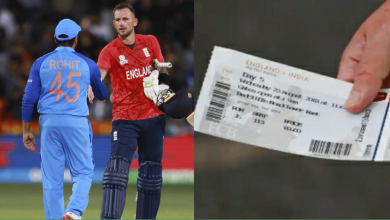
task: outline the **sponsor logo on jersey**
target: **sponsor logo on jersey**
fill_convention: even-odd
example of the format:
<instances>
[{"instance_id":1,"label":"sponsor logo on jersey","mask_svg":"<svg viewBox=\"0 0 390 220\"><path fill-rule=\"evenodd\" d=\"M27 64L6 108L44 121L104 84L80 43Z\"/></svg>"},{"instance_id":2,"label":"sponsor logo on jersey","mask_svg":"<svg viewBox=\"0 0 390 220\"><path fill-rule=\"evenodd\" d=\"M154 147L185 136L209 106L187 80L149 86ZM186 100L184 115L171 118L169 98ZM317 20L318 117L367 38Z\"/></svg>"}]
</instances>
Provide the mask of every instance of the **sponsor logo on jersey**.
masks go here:
<instances>
[{"instance_id":1,"label":"sponsor logo on jersey","mask_svg":"<svg viewBox=\"0 0 390 220\"><path fill-rule=\"evenodd\" d=\"M143 48L144 53L146 57L149 57L150 55L147 49L148 48Z\"/></svg>"},{"instance_id":2,"label":"sponsor logo on jersey","mask_svg":"<svg viewBox=\"0 0 390 220\"><path fill-rule=\"evenodd\" d=\"M121 65L127 64L128 62L128 61L124 55L119 55L119 61Z\"/></svg>"},{"instance_id":3,"label":"sponsor logo on jersey","mask_svg":"<svg viewBox=\"0 0 390 220\"><path fill-rule=\"evenodd\" d=\"M27 81L28 83L33 81L34 80L30 79Z\"/></svg>"},{"instance_id":4,"label":"sponsor logo on jersey","mask_svg":"<svg viewBox=\"0 0 390 220\"><path fill-rule=\"evenodd\" d=\"M116 141L117 141L117 131L114 131L113 134L113 140Z\"/></svg>"},{"instance_id":5,"label":"sponsor logo on jersey","mask_svg":"<svg viewBox=\"0 0 390 220\"><path fill-rule=\"evenodd\" d=\"M138 68L127 71L126 72L126 78L129 80L136 78L142 77L151 74L152 70L152 66L150 65L146 67L141 68L143 69Z\"/></svg>"}]
</instances>

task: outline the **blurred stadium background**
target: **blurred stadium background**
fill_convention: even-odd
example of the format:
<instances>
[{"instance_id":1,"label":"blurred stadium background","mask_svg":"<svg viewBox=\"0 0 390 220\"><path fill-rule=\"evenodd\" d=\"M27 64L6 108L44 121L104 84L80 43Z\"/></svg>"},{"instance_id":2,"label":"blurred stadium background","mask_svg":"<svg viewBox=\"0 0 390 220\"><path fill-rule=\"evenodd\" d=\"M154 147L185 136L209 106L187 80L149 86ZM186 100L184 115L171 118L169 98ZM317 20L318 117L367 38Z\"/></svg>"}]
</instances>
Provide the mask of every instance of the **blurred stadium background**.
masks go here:
<instances>
[{"instance_id":1,"label":"blurred stadium background","mask_svg":"<svg viewBox=\"0 0 390 220\"><path fill-rule=\"evenodd\" d=\"M14 219L31 218L44 218L42 195L39 147L40 143L38 122L39 114L35 111L32 123L32 130L37 136L37 150L32 152L24 148L22 141L21 107L24 90L33 60L57 48L53 38L55 27L62 18L70 18L80 24L82 30L79 34L79 42L76 48L77 51L96 61L102 48L117 36L112 24L113 18L112 10L119 2L129 2L134 6L139 23L135 30L139 34L151 34L157 36L165 59L174 65L169 71L172 80L171 87L174 91L185 89L193 92L194 62L194 0L188 0L61 0L0 0L0 193L0 218ZM158 218L194 218L194 152L193 129L184 119L180 120L167 119L166 134L164 143L163 172L164 181L161 205ZM93 143L95 167L90 202L83 218L100 218L101 182L104 169L109 156L112 109L112 102L107 98L106 104L96 101L90 106L90 119L94 135ZM124 219L132 219L135 212L136 181L138 162L136 153L131 166ZM71 180L69 169L64 172L64 179L67 184L64 188L66 205L71 191ZM110 95L112 90L108 76L105 81Z\"/></svg>"},{"instance_id":2,"label":"blurred stadium background","mask_svg":"<svg viewBox=\"0 0 390 220\"><path fill-rule=\"evenodd\" d=\"M390 193L390 163L385 163L339 161L311 158L284 153L225 140L196 132L195 137L195 218L242 219L388 219L390 215L389 203ZM215 45L229 48L331 77L336 77L341 55L354 33L367 17L377 9L385 0L220 0L195 0L195 63L196 67L195 82L195 95L197 99L212 52Z\"/></svg>"}]
</instances>

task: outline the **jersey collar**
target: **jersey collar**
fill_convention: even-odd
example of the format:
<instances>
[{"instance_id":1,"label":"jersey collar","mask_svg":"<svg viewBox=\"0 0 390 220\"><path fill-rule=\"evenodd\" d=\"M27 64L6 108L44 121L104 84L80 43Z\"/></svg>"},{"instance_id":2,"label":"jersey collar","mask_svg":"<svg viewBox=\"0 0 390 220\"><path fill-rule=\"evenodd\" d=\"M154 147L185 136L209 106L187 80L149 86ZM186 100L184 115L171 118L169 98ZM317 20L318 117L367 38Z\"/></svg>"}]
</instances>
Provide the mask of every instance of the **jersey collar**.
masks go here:
<instances>
[{"instance_id":1,"label":"jersey collar","mask_svg":"<svg viewBox=\"0 0 390 220\"><path fill-rule=\"evenodd\" d=\"M74 52L75 50L73 48L65 46L60 46L56 48L55 51L67 51Z\"/></svg>"},{"instance_id":2,"label":"jersey collar","mask_svg":"<svg viewBox=\"0 0 390 220\"><path fill-rule=\"evenodd\" d=\"M120 46L124 48L127 48L131 50L134 50L136 46L138 41L138 37L136 33L135 35L135 43L133 49L129 48L128 46L123 43L119 37L119 36L118 34L117 39L119 46Z\"/></svg>"}]
</instances>

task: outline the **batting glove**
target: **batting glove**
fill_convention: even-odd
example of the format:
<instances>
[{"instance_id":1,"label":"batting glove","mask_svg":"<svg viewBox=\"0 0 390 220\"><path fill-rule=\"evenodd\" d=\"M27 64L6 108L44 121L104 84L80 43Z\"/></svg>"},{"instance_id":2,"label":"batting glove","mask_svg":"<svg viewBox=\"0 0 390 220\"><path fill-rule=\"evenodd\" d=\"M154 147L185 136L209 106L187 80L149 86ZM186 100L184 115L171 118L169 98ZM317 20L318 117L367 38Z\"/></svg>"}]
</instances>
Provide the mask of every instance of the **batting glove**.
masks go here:
<instances>
[{"instance_id":1,"label":"batting glove","mask_svg":"<svg viewBox=\"0 0 390 220\"><path fill-rule=\"evenodd\" d=\"M158 93L159 91L159 87L158 83L159 83L158 79L159 73L157 70L154 70L149 76L144 78L143 81L144 93L146 97L154 102L157 98Z\"/></svg>"}]
</instances>

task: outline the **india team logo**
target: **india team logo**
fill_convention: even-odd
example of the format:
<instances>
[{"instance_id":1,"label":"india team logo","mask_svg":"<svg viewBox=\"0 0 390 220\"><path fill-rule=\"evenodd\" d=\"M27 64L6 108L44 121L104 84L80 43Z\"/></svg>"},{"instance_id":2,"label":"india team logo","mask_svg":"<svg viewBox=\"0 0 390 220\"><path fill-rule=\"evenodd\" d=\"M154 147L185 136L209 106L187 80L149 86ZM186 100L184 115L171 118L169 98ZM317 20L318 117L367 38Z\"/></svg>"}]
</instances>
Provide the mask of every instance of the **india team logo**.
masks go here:
<instances>
[{"instance_id":1,"label":"india team logo","mask_svg":"<svg viewBox=\"0 0 390 220\"><path fill-rule=\"evenodd\" d=\"M124 55L119 55L119 60L121 65L123 65L127 63L128 63L128 61L125 57Z\"/></svg>"}]
</instances>

